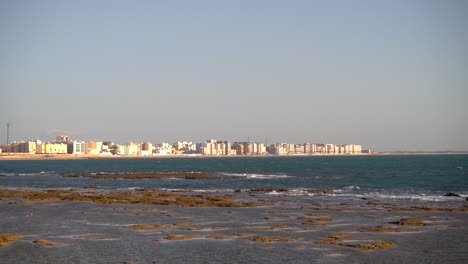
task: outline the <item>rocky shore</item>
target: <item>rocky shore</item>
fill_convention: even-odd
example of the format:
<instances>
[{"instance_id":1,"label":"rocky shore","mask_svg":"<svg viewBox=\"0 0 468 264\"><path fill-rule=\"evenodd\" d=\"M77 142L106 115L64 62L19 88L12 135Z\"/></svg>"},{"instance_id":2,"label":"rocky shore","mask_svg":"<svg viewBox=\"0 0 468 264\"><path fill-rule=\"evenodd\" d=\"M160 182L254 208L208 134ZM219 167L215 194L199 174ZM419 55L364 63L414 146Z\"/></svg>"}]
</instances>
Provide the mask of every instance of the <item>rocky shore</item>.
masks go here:
<instances>
[{"instance_id":1,"label":"rocky shore","mask_svg":"<svg viewBox=\"0 0 468 264\"><path fill-rule=\"evenodd\" d=\"M184 263L188 259L193 263L217 262L228 259L230 263L283 263L287 262L302 263L360 263L367 260L376 263L388 263L385 258L403 262L412 261L410 255L423 252L433 260L443 261L445 253L458 260L468 259L464 246L467 242L468 206L462 201L454 204L422 203L404 204L388 201L353 199L342 199L324 195L316 197L301 197L286 195L268 195L272 190L215 191L201 194L191 190L175 191L152 189L127 190L79 189L51 189L18 188L0 190L0 263L16 263L20 259L33 263L66 262L70 263L93 262L123 263L127 261L134 263ZM427 238L438 239L439 251L432 251L435 242ZM364 252L375 252L370 255Z\"/></svg>"}]
</instances>

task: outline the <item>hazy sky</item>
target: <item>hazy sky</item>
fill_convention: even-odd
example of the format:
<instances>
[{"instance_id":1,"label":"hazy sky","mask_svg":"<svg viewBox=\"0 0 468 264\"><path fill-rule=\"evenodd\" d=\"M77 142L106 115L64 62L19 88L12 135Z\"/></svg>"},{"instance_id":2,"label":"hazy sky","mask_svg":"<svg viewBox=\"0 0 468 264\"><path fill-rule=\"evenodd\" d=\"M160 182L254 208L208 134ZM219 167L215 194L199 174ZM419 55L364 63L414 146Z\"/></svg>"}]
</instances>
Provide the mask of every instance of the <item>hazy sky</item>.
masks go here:
<instances>
[{"instance_id":1,"label":"hazy sky","mask_svg":"<svg viewBox=\"0 0 468 264\"><path fill-rule=\"evenodd\" d=\"M376 150L468 150L468 1L421 0L355 1L254 1L24 1L0 1L0 144L6 141L6 122L12 122L11 140L50 139L59 134L68 134L76 139L91 140L173 142L177 140L201 141L209 138L276 142L357 143Z\"/></svg>"}]
</instances>

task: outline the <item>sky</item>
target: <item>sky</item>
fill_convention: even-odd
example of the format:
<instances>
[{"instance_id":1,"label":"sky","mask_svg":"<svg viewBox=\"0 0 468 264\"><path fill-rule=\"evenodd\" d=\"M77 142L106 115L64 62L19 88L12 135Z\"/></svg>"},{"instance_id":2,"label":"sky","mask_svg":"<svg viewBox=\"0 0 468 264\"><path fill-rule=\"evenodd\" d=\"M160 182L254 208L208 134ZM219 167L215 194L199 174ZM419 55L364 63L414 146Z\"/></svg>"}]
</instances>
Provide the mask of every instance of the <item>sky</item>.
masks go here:
<instances>
[{"instance_id":1,"label":"sky","mask_svg":"<svg viewBox=\"0 0 468 264\"><path fill-rule=\"evenodd\" d=\"M155 143L182 140L199 142L211 138L220 140L305 143L362 144L364 148L382 151L413 150L468 150L468 1L458 0L444 1L420 0L308 1L243 0L237 1L49 1L0 1L0 143L6 143L6 123L11 122L10 140L51 139L62 133L81 140L110 140L118 143L150 141Z\"/></svg>"}]
</instances>

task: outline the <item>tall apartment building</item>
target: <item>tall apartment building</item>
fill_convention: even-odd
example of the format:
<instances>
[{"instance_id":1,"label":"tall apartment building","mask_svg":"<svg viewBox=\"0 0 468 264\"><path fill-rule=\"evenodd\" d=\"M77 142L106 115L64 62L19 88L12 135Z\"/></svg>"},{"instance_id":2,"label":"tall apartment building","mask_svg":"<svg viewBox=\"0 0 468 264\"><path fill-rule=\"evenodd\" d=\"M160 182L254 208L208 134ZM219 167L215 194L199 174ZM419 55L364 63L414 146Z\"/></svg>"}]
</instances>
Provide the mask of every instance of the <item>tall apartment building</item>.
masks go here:
<instances>
[{"instance_id":1,"label":"tall apartment building","mask_svg":"<svg viewBox=\"0 0 468 264\"><path fill-rule=\"evenodd\" d=\"M230 155L230 143L226 141L217 141L212 139L198 145L198 152L204 155Z\"/></svg>"},{"instance_id":2,"label":"tall apartment building","mask_svg":"<svg viewBox=\"0 0 468 264\"><path fill-rule=\"evenodd\" d=\"M76 141L70 141L66 143L67 145L67 153L70 154L84 154L86 146L85 147L85 142L81 141Z\"/></svg>"},{"instance_id":3,"label":"tall apartment building","mask_svg":"<svg viewBox=\"0 0 468 264\"><path fill-rule=\"evenodd\" d=\"M39 154L66 154L67 152L67 144L63 143L37 143L36 146L36 153Z\"/></svg>"},{"instance_id":4,"label":"tall apartment building","mask_svg":"<svg viewBox=\"0 0 468 264\"><path fill-rule=\"evenodd\" d=\"M96 141L89 141L85 142L84 152L85 154L89 154L96 155L100 153L102 148L102 142Z\"/></svg>"},{"instance_id":5,"label":"tall apartment building","mask_svg":"<svg viewBox=\"0 0 468 264\"><path fill-rule=\"evenodd\" d=\"M142 143L141 144L141 150L152 150L153 146L152 143L148 142L144 142Z\"/></svg>"}]
</instances>

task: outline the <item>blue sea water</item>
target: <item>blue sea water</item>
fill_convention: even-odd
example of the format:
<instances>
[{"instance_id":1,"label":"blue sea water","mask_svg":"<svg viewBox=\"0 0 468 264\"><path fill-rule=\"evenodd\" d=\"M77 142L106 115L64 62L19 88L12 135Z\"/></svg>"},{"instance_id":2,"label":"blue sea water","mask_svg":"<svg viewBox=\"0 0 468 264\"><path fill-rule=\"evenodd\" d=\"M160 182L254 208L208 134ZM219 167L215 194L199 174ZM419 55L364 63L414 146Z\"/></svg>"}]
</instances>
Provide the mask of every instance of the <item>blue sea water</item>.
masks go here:
<instances>
[{"instance_id":1,"label":"blue sea water","mask_svg":"<svg viewBox=\"0 0 468 264\"><path fill-rule=\"evenodd\" d=\"M371 156L363 155L361 156L319 156L253 157L192 158L96 159L64 160L0 160L0 187L49 187L58 188L71 187L75 188L94 184L104 188L119 188L148 187L174 189L242 189L265 188L312 189L332 188L339 194L370 194L407 197L427 197L440 196L448 192L454 192L468 196L468 155L405 155ZM228 179L196 180L174 179L94 179L82 177L76 178L68 178L60 175L64 173L80 173L82 172L205 172L225 174L235 177Z\"/></svg>"}]
</instances>

